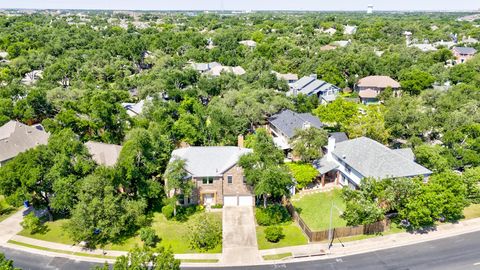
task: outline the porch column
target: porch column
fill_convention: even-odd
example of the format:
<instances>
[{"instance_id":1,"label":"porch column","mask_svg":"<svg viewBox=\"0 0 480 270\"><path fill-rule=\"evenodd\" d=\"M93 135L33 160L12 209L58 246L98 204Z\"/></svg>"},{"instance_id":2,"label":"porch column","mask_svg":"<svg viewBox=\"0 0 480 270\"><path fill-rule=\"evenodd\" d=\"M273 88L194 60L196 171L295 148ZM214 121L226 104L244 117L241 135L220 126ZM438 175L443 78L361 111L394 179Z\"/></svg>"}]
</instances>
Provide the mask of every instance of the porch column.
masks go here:
<instances>
[{"instance_id":1,"label":"porch column","mask_svg":"<svg viewBox=\"0 0 480 270\"><path fill-rule=\"evenodd\" d=\"M322 174L321 179L321 184L323 188L325 185L325 174Z\"/></svg>"},{"instance_id":2,"label":"porch column","mask_svg":"<svg viewBox=\"0 0 480 270\"><path fill-rule=\"evenodd\" d=\"M340 172L338 171L336 172L335 185L338 185L339 183L340 176Z\"/></svg>"}]
</instances>

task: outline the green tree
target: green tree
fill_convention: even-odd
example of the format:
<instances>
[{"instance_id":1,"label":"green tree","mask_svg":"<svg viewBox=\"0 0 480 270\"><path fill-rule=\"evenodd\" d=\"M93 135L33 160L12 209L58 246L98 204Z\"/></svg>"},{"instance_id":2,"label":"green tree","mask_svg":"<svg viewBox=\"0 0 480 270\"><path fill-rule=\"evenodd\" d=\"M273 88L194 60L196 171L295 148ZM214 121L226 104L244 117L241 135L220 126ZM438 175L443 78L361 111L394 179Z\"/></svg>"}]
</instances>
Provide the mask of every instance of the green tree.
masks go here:
<instances>
[{"instance_id":1,"label":"green tree","mask_svg":"<svg viewBox=\"0 0 480 270\"><path fill-rule=\"evenodd\" d=\"M40 220L35 214L34 212L29 213L31 214L26 215L23 219L21 223L21 225L25 230L29 231L30 234L34 234L42 230L42 224Z\"/></svg>"},{"instance_id":2,"label":"green tree","mask_svg":"<svg viewBox=\"0 0 480 270\"><path fill-rule=\"evenodd\" d=\"M15 263L11 260L6 259L5 255L2 253L0 253L0 269L5 270L20 270L20 268L17 268L12 264Z\"/></svg>"},{"instance_id":3,"label":"green tree","mask_svg":"<svg viewBox=\"0 0 480 270\"><path fill-rule=\"evenodd\" d=\"M295 163L286 163L289 168L292 175L295 180L297 189L301 189L305 187L313 181L319 174L319 173L311 164L305 163L307 164Z\"/></svg>"},{"instance_id":4,"label":"green tree","mask_svg":"<svg viewBox=\"0 0 480 270\"><path fill-rule=\"evenodd\" d=\"M328 123L334 125L338 129L344 129L350 122L358 113L358 105L352 102L347 101L341 98L338 98L334 101L326 105L321 105L312 112L318 116L323 123Z\"/></svg>"},{"instance_id":5,"label":"green tree","mask_svg":"<svg viewBox=\"0 0 480 270\"><path fill-rule=\"evenodd\" d=\"M425 145L421 145L413 149L416 157L416 161L427 168L435 172L442 172L452 167L452 166L445 154L446 149L439 145L433 146Z\"/></svg>"},{"instance_id":6,"label":"green tree","mask_svg":"<svg viewBox=\"0 0 480 270\"><path fill-rule=\"evenodd\" d=\"M155 247L159 239L154 229L146 227L147 228L144 228L140 229L139 234L140 238L144 243L144 245L151 247Z\"/></svg>"},{"instance_id":7,"label":"green tree","mask_svg":"<svg viewBox=\"0 0 480 270\"><path fill-rule=\"evenodd\" d=\"M157 176L160 172L159 170L160 164L156 156L164 150L156 148L151 133L144 129L138 128L130 131L124 144L117 163L116 170L119 183L129 196L134 199L141 198L146 199L150 206L156 201L160 200L160 194L162 194L162 187Z\"/></svg>"},{"instance_id":8,"label":"green tree","mask_svg":"<svg viewBox=\"0 0 480 270\"><path fill-rule=\"evenodd\" d=\"M291 138L290 143L292 147L293 153L295 156L300 157L303 162L310 162L323 156L323 152L322 147L326 145L328 138L328 134L325 130L312 127L301 129L295 130L294 136Z\"/></svg>"},{"instance_id":9,"label":"green tree","mask_svg":"<svg viewBox=\"0 0 480 270\"><path fill-rule=\"evenodd\" d=\"M113 184L114 173L112 169L100 168L93 174L86 177L82 182L78 196L79 200L72 212L71 220L65 225L65 229L70 235L75 242L85 241L89 247L102 246L123 236L131 234L140 226L144 224L145 220L143 213L146 208L146 203L142 200L133 201L135 200L126 199L118 194L116 189Z\"/></svg>"},{"instance_id":10,"label":"green tree","mask_svg":"<svg viewBox=\"0 0 480 270\"><path fill-rule=\"evenodd\" d=\"M292 180L285 165L283 163L284 156L281 150L274 145L273 140L265 129L260 128L256 130L254 137L250 143L253 149L253 153L246 154L241 157L239 163L244 170L245 175L249 184L253 185L255 194L263 197L264 206L266 209L268 197L278 198L282 196L288 196L289 192L289 189L293 184Z\"/></svg>"},{"instance_id":11,"label":"green tree","mask_svg":"<svg viewBox=\"0 0 480 270\"><path fill-rule=\"evenodd\" d=\"M403 89L412 95L418 95L421 91L426 89L432 86L435 81L435 77L434 77L429 73L418 68L414 68L401 72L400 77L400 83Z\"/></svg>"},{"instance_id":12,"label":"green tree","mask_svg":"<svg viewBox=\"0 0 480 270\"><path fill-rule=\"evenodd\" d=\"M164 247L160 247L156 249L143 248L143 249L136 247L129 252L127 256L121 256L118 258L113 266L113 270L126 270L130 269L145 270L180 270L180 260L175 259L173 252L169 249L165 249Z\"/></svg>"},{"instance_id":13,"label":"green tree","mask_svg":"<svg viewBox=\"0 0 480 270\"><path fill-rule=\"evenodd\" d=\"M369 106L367 109L365 114L359 115L351 120L349 124L346 128L350 138L355 138L365 136L382 143L387 143L389 136L389 130L385 126L384 116L384 112L383 107L377 106Z\"/></svg>"},{"instance_id":14,"label":"green tree","mask_svg":"<svg viewBox=\"0 0 480 270\"><path fill-rule=\"evenodd\" d=\"M177 212L177 208L178 194L180 193L187 197L190 196L193 190L193 184L185 168L186 166L186 161L182 159L176 158L168 165L164 175L164 179L166 191L169 198L172 198L171 202L174 208L174 215L175 217Z\"/></svg>"},{"instance_id":15,"label":"green tree","mask_svg":"<svg viewBox=\"0 0 480 270\"><path fill-rule=\"evenodd\" d=\"M222 236L222 226L220 221L214 217L204 213L194 217L188 224L188 237L191 248L198 250L205 251L211 250L217 246L221 242Z\"/></svg>"},{"instance_id":16,"label":"green tree","mask_svg":"<svg viewBox=\"0 0 480 270\"><path fill-rule=\"evenodd\" d=\"M466 198L472 203L480 203L480 167L477 167L473 168L466 169L462 176L463 181L467 190L466 191Z\"/></svg>"}]
</instances>

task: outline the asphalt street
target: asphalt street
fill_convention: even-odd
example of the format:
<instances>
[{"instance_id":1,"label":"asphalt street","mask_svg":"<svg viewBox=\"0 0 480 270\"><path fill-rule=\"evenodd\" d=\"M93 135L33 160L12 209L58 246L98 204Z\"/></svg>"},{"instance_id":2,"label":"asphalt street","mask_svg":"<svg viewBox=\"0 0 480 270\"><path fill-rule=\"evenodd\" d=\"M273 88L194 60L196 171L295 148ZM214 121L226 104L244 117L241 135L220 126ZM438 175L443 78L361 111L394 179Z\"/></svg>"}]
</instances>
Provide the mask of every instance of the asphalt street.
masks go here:
<instances>
[{"instance_id":1,"label":"asphalt street","mask_svg":"<svg viewBox=\"0 0 480 270\"><path fill-rule=\"evenodd\" d=\"M412 245L333 259L294 263L287 264L279 263L275 265L244 267L229 267L224 269L235 270L252 270L275 269L301 270L305 269L334 270L408 270L420 269L459 270L480 270L480 231L453 237ZM41 270L46 269L67 269L78 270L89 269L96 264L83 262L78 262L66 259L45 257L3 248L0 247L0 252L3 252L9 258L15 260L15 265L23 269ZM190 270L197 269L195 270L213 269L211 268L192 267L183 269ZM341 245L337 244L332 249L340 249Z\"/></svg>"}]
</instances>

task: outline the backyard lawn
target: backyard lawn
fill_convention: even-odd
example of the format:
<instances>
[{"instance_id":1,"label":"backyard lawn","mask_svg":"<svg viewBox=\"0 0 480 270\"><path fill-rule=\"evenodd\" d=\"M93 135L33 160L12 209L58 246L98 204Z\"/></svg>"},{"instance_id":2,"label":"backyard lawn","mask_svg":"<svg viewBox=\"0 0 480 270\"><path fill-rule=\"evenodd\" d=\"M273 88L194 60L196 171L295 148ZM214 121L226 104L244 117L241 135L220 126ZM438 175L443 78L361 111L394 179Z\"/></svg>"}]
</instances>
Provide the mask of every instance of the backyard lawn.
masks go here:
<instances>
[{"instance_id":1,"label":"backyard lawn","mask_svg":"<svg viewBox=\"0 0 480 270\"><path fill-rule=\"evenodd\" d=\"M189 248L189 244L186 238L187 230L186 222L182 222L167 220L161 213L155 212L151 226L154 229L161 240L159 245L171 247L174 253L197 253L200 251L196 251ZM20 235L46 241L56 242L66 244L73 244L73 242L68 236L62 227L67 221L66 219L61 219L53 222L46 222L47 229L45 233L43 234L38 233L33 235L24 230L19 233ZM104 248L108 250L113 250L128 251L137 245L141 246L142 242L138 236L137 236L126 239L120 243L110 244ZM209 253L221 253L222 249L221 244L214 249L207 252ZM209 213L209 214L222 221L222 215L220 211L219 213Z\"/></svg>"},{"instance_id":2,"label":"backyard lawn","mask_svg":"<svg viewBox=\"0 0 480 270\"><path fill-rule=\"evenodd\" d=\"M304 245L308 244L308 240L296 223L292 221L293 222L288 222L279 226L283 228L283 232L285 237L278 242L274 243L268 242L265 238L265 234L264 230L268 227L262 226L256 226L257 240L259 249L270 249L284 247L289 246Z\"/></svg>"},{"instance_id":3,"label":"backyard lawn","mask_svg":"<svg viewBox=\"0 0 480 270\"><path fill-rule=\"evenodd\" d=\"M299 199L298 194L291 200L303 220L306 222L310 229L316 231L329 229L330 223L330 214L332 203L334 203L332 218L332 227L345 227L347 222L340 217L341 212L345 210L345 204L341 196L341 190L337 189L329 192L322 192L314 194L305 195Z\"/></svg>"}]
</instances>

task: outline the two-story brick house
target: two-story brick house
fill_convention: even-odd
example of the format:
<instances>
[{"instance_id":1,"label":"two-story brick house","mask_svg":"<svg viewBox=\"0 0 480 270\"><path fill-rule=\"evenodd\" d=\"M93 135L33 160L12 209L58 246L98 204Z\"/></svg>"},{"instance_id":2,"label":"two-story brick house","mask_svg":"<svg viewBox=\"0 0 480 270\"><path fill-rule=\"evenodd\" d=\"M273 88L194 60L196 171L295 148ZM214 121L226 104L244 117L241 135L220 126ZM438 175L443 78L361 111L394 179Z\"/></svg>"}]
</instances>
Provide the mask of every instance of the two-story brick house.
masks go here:
<instances>
[{"instance_id":1,"label":"two-story brick house","mask_svg":"<svg viewBox=\"0 0 480 270\"><path fill-rule=\"evenodd\" d=\"M247 185L243 170L238 164L240 157L245 154L252 152L252 150L247 148L232 146L212 146L210 147L189 147L177 149L173 151L171 161L178 159L183 159L186 163L185 169L188 173L191 180L194 184L194 188L192 194L189 198L184 198L181 203L186 204L194 204L209 205L222 204L226 206L250 206L254 205L254 198L251 187Z\"/></svg>"},{"instance_id":2,"label":"two-story brick house","mask_svg":"<svg viewBox=\"0 0 480 270\"><path fill-rule=\"evenodd\" d=\"M466 62L475 56L476 52L477 52L475 48L469 47L454 47L452 50L453 56L454 56L456 60L455 63L458 64L464 63Z\"/></svg>"},{"instance_id":3,"label":"two-story brick house","mask_svg":"<svg viewBox=\"0 0 480 270\"><path fill-rule=\"evenodd\" d=\"M396 81L388 76L368 76L360 79L356 85L356 89L360 98L361 102L365 104L378 103L378 95L386 89L386 88L391 87L393 91L394 96L398 96L400 91L400 83Z\"/></svg>"}]
</instances>

